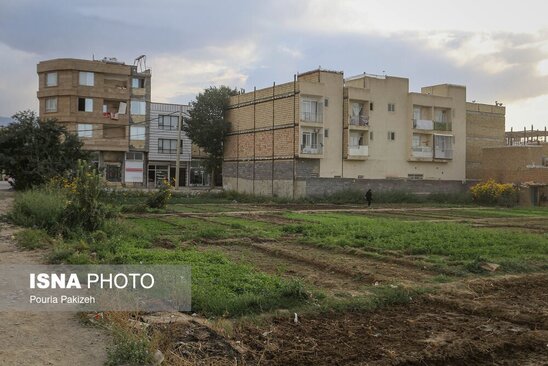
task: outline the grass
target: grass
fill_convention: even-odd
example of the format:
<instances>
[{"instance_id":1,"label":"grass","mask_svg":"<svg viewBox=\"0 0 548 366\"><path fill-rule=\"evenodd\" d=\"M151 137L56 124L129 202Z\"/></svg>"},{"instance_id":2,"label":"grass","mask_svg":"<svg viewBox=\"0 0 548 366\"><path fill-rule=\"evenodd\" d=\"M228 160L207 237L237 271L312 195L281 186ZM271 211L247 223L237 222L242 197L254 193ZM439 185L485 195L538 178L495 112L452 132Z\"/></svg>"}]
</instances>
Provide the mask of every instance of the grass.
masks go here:
<instances>
[{"instance_id":1,"label":"grass","mask_svg":"<svg viewBox=\"0 0 548 366\"><path fill-rule=\"evenodd\" d=\"M63 220L63 216L67 199L63 194L54 191L36 190L31 190L23 192L18 192L15 198L14 204L9 216L12 222L18 225L31 228L38 228L43 229L53 234L60 231Z\"/></svg>"},{"instance_id":2,"label":"grass","mask_svg":"<svg viewBox=\"0 0 548 366\"><path fill-rule=\"evenodd\" d=\"M507 229L473 228L469 225L449 222L445 223L423 222L419 221L407 222L397 219L373 218L362 216L339 214L303 214L287 213L287 217L306 221L302 223L283 227L286 232L298 233L302 242L325 246L373 247L384 250L397 250L409 255L444 256L447 262L466 265L484 260L504 263L504 270L513 271L521 265L526 268L526 263L536 262L541 263L548 259L548 237L539 234L521 233Z\"/></svg>"},{"instance_id":3,"label":"grass","mask_svg":"<svg viewBox=\"0 0 548 366\"><path fill-rule=\"evenodd\" d=\"M186 231L180 226L153 219L136 219L111 222L105 229L105 235L90 235L81 239L57 244L50 257L50 261L54 263L82 264L86 263L141 264L184 264L192 266L192 305L193 311L209 316L220 316L231 317L251 313L256 313L282 307L297 306L307 301L311 295L299 281L284 279L261 272L248 265L233 262L216 250L200 251L193 248L183 248L179 247L169 250L153 246L155 240L162 237L172 237L174 244L189 238L217 237L221 232L209 223L191 219L185 223ZM196 223L201 225L198 229Z\"/></svg>"},{"instance_id":4,"label":"grass","mask_svg":"<svg viewBox=\"0 0 548 366\"><path fill-rule=\"evenodd\" d=\"M53 241L46 231L37 229L25 229L20 231L15 234L16 241L18 246L26 250L43 249L43 248L52 247Z\"/></svg>"}]
</instances>

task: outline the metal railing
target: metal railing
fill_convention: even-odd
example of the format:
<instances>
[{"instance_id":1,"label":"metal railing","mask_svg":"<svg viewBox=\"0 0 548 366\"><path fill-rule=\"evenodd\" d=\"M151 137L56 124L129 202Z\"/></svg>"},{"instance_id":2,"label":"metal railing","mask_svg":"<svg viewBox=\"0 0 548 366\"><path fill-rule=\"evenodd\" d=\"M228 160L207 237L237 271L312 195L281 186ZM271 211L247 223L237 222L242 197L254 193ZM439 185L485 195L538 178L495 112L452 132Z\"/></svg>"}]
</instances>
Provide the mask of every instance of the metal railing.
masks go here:
<instances>
[{"instance_id":1,"label":"metal railing","mask_svg":"<svg viewBox=\"0 0 548 366\"><path fill-rule=\"evenodd\" d=\"M350 125L359 126L369 127L369 117L367 116L351 116L349 119L349 120Z\"/></svg>"},{"instance_id":2,"label":"metal railing","mask_svg":"<svg viewBox=\"0 0 548 366\"><path fill-rule=\"evenodd\" d=\"M432 120L418 119L412 119L413 127L414 129L431 130L433 129L433 122Z\"/></svg>"},{"instance_id":3,"label":"metal railing","mask_svg":"<svg viewBox=\"0 0 548 366\"><path fill-rule=\"evenodd\" d=\"M437 159L452 159L453 157L453 150L447 150L449 149L444 150L436 148L435 150L434 148L434 158Z\"/></svg>"},{"instance_id":4,"label":"metal railing","mask_svg":"<svg viewBox=\"0 0 548 366\"><path fill-rule=\"evenodd\" d=\"M450 131L452 130L452 126L451 122L447 122L435 121L433 123L434 130L445 131Z\"/></svg>"},{"instance_id":5,"label":"metal railing","mask_svg":"<svg viewBox=\"0 0 548 366\"><path fill-rule=\"evenodd\" d=\"M314 112L301 112L301 121L309 122L322 123L323 121L323 115L322 113Z\"/></svg>"},{"instance_id":6,"label":"metal railing","mask_svg":"<svg viewBox=\"0 0 548 366\"><path fill-rule=\"evenodd\" d=\"M313 155L321 154L322 152L322 146L318 145L301 145L301 147L300 152L304 154L315 154Z\"/></svg>"},{"instance_id":7,"label":"metal railing","mask_svg":"<svg viewBox=\"0 0 548 366\"><path fill-rule=\"evenodd\" d=\"M358 156L368 156L368 145L357 145L353 146L349 146L349 150L348 153L349 155Z\"/></svg>"},{"instance_id":8,"label":"metal railing","mask_svg":"<svg viewBox=\"0 0 548 366\"><path fill-rule=\"evenodd\" d=\"M413 146L412 149L412 156L414 157L427 158L432 158L433 156L433 152L432 147L426 146Z\"/></svg>"}]
</instances>

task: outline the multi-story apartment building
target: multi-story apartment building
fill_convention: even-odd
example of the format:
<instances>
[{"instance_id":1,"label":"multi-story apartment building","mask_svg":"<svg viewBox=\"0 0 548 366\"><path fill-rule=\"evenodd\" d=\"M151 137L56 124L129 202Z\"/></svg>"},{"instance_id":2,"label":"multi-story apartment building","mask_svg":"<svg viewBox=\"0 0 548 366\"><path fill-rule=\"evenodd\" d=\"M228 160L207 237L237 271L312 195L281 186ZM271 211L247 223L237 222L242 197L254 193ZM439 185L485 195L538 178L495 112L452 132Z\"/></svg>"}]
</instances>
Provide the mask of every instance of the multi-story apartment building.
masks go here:
<instances>
[{"instance_id":1,"label":"multi-story apartment building","mask_svg":"<svg viewBox=\"0 0 548 366\"><path fill-rule=\"evenodd\" d=\"M114 59L106 59L100 60L57 59L40 62L37 66L39 81L38 95L39 103L39 113L41 118L54 118L72 132L77 134L84 141L84 149L91 151L93 160L105 171L106 180L113 183L123 183L131 185L142 185L144 181L144 163L146 159L146 125L150 118L149 104L151 91L151 70L138 70L137 66L127 65Z\"/></svg>"},{"instance_id":2,"label":"multi-story apartment building","mask_svg":"<svg viewBox=\"0 0 548 366\"><path fill-rule=\"evenodd\" d=\"M466 90L464 86L446 84L424 87L420 93L409 92L409 80L405 78L363 74L345 80L342 72L316 70L295 76L295 81L231 97L226 117L231 124L231 130L225 144L225 155L223 169L223 184L225 188L253 194L287 196L322 195L345 189L398 189L424 193L461 190L466 177L466 127L467 123Z\"/></svg>"},{"instance_id":3,"label":"multi-story apartment building","mask_svg":"<svg viewBox=\"0 0 548 366\"><path fill-rule=\"evenodd\" d=\"M147 184L148 188L153 188L163 179L174 181L176 174L177 142L180 139L179 158L180 162L179 169L179 187L189 185L191 154L192 143L184 132L179 130L180 122L184 124L184 116L187 114L190 107L185 105L158 103L151 103L151 119L149 125L149 132L147 142L148 147Z\"/></svg>"}]
</instances>

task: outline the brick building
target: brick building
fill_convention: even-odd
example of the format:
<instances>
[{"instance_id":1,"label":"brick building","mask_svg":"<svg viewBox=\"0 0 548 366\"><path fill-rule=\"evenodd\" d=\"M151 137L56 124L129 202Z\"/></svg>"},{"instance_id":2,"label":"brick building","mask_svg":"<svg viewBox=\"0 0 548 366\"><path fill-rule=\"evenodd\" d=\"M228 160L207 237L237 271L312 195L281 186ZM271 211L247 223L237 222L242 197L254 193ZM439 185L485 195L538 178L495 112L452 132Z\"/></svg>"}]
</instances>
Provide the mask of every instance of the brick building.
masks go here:
<instances>
[{"instance_id":1,"label":"brick building","mask_svg":"<svg viewBox=\"0 0 548 366\"><path fill-rule=\"evenodd\" d=\"M142 186L144 181L144 166L146 158L146 125L150 117L149 105L151 90L151 74L149 69L139 70L137 66L127 65L112 58L100 60L65 59L44 60L37 65L39 83L37 96L39 100L39 114L41 118L54 118L83 140L85 149L92 152L92 158L100 168L104 169L106 180L114 184L124 184Z\"/></svg>"},{"instance_id":2,"label":"brick building","mask_svg":"<svg viewBox=\"0 0 548 366\"><path fill-rule=\"evenodd\" d=\"M225 143L223 171L223 188L253 194L292 197L328 194L343 189L398 189L421 193L465 190L467 150L467 120L469 115L466 100L466 87L446 84L421 88L421 93L409 93L409 79L365 74L345 79L342 72L315 70L294 77L292 82L237 95L231 98L226 116L232 127Z\"/></svg>"}]
</instances>

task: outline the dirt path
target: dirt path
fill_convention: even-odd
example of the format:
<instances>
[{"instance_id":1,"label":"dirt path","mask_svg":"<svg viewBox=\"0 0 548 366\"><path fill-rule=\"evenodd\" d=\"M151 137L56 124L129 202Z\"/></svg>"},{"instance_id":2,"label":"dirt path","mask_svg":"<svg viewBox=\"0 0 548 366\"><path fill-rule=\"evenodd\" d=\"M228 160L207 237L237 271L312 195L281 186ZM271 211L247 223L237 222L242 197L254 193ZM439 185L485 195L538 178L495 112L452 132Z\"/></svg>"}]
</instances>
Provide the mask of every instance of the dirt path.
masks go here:
<instances>
[{"instance_id":1,"label":"dirt path","mask_svg":"<svg viewBox=\"0 0 548 366\"><path fill-rule=\"evenodd\" d=\"M19 312L0 312L0 365L12 366L17 365L31 366L36 365L49 365L64 366L81 365L88 366L103 365L106 360L106 352L107 336L100 330L82 326L74 313L60 312L39 312L35 313ZM45 253L38 251L19 251L14 243L13 236L17 228L0 222L0 264L23 264L40 263ZM4 214L9 208L12 202L13 194L5 189L4 182L0 182L0 214Z\"/></svg>"}]
</instances>

